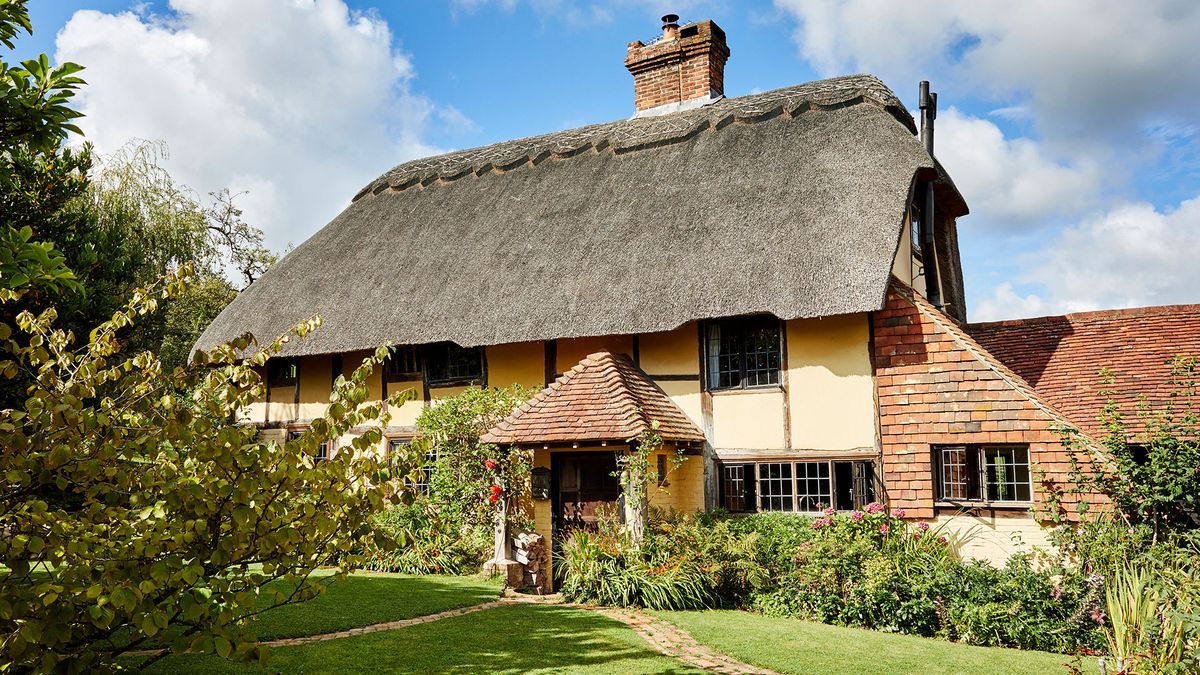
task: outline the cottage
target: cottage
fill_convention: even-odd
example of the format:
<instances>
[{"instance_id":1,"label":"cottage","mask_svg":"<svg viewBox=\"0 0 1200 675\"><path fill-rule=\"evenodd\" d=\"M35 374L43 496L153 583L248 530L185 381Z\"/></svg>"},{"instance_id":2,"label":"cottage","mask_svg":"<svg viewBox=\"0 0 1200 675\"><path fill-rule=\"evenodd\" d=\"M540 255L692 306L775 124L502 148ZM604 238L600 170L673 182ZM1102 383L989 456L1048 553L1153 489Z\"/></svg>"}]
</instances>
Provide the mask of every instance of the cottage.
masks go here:
<instances>
[{"instance_id":1,"label":"cottage","mask_svg":"<svg viewBox=\"0 0 1200 675\"><path fill-rule=\"evenodd\" d=\"M613 456L656 425L668 452L681 451L689 460L661 481L671 486L655 498L662 507L811 513L827 506L851 510L873 500L976 533L971 554L994 559L1045 540L1031 509L1041 498L1035 466L1054 478L1070 464L1054 429L1093 412L1047 378L1030 374L1055 360L1027 352L1021 334L1035 324L968 325L955 224L968 206L932 153L936 96L922 87L922 129L891 90L869 74L840 77L737 98L723 97L726 34L711 20L681 26L667 15L661 39L630 43L625 64L635 80L632 118L408 162L388 171L361 190L343 212L242 293L206 330L196 346L207 348L248 331L269 337L316 313L325 326L270 362L268 396L246 415L273 435L293 432L321 413L333 380L379 344L402 345L386 369L370 383L376 398L405 387L421 394L392 412L388 450L411 439L420 410L467 387L519 384L546 388L487 435L487 441L528 447L551 488L534 494L537 530L548 539L620 498Z\"/></svg>"}]
</instances>

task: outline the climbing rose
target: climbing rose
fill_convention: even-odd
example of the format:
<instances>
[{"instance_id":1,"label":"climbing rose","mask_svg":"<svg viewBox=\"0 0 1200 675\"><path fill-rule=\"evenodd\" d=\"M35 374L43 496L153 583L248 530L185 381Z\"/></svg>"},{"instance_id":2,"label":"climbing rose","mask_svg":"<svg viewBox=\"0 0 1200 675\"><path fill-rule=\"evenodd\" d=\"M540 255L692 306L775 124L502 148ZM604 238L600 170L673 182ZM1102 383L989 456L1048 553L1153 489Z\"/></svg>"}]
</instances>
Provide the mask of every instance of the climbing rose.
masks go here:
<instances>
[{"instance_id":1,"label":"climbing rose","mask_svg":"<svg viewBox=\"0 0 1200 675\"><path fill-rule=\"evenodd\" d=\"M927 532L931 526L926 522L921 522L917 524L917 529L923 532Z\"/></svg>"},{"instance_id":2,"label":"climbing rose","mask_svg":"<svg viewBox=\"0 0 1200 675\"><path fill-rule=\"evenodd\" d=\"M905 518L905 510L897 508L892 511L891 515L896 518Z\"/></svg>"},{"instance_id":3,"label":"climbing rose","mask_svg":"<svg viewBox=\"0 0 1200 675\"><path fill-rule=\"evenodd\" d=\"M885 524L880 525L879 530L880 534L888 534L888 533L890 529L889 525L885 523Z\"/></svg>"},{"instance_id":4,"label":"climbing rose","mask_svg":"<svg viewBox=\"0 0 1200 675\"><path fill-rule=\"evenodd\" d=\"M491 491L493 495L499 495L503 490L500 486L496 485L492 485L494 486L491 486Z\"/></svg>"},{"instance_id":5,"label":"climbing rose","mask_svg":"<svg viewBox=\"0 0 1200 675\"><path fill-rule=\"evenodd\" d=\"M490 495L489 499L491 503L495 503L498 501L499 497L498 493L494 493Z\"/></svg>"},{"instance_id":6,"label":"climbing rose","mask_svg":"<svg viewBox=\"0 0 1200 675\"><path fill-rule=\"evenodd\" d=\"M882 505L878 502L872 502L867 505L866 510L867 513L874 514L881 513L884 509Z\"/></svg>"},{"instance_id":7,"label":"climbing rose","mask_svg":"<svg viewBox=\"0 0 1200 675\"><path fill-rule=\"evenodd\" d=\"M855 522L859 522L863 521L864 517L863 512L855 510L851 514L851 519Z\"/></svg>"},{"instance_id":8,"label":"climbing rose","mask_svg":"<svg viewBox=\"0 0 1200 675\"><path fill-rule=\"evenodd\" d=\"M492 459L487 459L485 462L485 467L489 470L494 470L497 466L497 462Z\"/></svg>"}]
</instances>

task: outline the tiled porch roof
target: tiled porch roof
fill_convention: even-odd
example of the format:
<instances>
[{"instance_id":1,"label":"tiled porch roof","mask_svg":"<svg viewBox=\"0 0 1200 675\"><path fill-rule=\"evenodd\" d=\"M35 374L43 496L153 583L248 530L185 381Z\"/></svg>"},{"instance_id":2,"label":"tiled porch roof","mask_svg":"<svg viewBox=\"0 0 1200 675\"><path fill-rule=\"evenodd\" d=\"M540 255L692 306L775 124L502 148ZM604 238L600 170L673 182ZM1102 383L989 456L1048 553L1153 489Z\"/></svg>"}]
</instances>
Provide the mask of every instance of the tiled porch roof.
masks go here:
<instances>
[{"instance_id":1,"label":"tiled porch roof","mask_svg":"<svg viewBox=\"0 0 1200 675\"><path fill-rule=\"evenodd\" d=\"M602 351L589 355L482 437L483 442L502 444L529 444L558 442L627 441L635 439L657 422L657 432L665 441L684 442L704 442L704 435L695 425L648 376L623 355Z\"/></svg>"}]
</instances>

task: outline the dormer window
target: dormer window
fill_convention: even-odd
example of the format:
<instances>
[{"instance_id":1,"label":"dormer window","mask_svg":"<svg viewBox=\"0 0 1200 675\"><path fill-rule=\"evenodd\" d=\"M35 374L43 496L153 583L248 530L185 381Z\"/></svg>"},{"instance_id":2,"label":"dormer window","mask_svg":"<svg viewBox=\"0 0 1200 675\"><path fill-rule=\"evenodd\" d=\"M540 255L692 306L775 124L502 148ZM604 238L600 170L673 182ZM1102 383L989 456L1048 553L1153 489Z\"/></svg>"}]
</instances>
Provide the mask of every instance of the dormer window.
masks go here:
<instances>
[{"instance_id":1,"label":"dormer window","mask_svg":"<svg viewBox=\"0 0 1200 675\"><path fill-rule=\"evenodd\" d=\"M775 386L779 385L782 356L780 321L772 316L755 316L708 322L705 327L706 386L709 391Z\"/></svg>"}]
</instances>

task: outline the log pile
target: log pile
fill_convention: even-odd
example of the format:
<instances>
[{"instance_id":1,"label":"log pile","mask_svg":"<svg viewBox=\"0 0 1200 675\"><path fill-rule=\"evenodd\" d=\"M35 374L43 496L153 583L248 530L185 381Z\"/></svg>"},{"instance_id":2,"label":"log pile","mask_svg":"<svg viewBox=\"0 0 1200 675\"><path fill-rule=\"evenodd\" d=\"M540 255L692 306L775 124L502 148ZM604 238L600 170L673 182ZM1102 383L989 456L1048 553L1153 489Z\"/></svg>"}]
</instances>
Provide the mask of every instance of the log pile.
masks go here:
<instances>
[{"instance_id":1,"label":"log pile","mask_svg":"<svg viewBox=\"0 0 1200 675\"><path fill-rule=\"evenodd\" d=\"M513 554L516 561L522 564L524 571L524 584L526 588L535 590L539 594L547 594L552 592L552 573L549 552L545 539L540 535L534 532L517 532L513 538Z\"/></svg>"}]
</instances>

